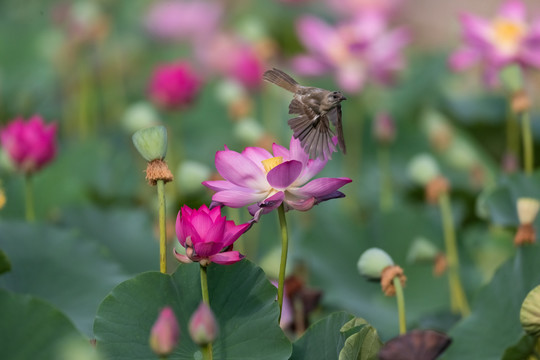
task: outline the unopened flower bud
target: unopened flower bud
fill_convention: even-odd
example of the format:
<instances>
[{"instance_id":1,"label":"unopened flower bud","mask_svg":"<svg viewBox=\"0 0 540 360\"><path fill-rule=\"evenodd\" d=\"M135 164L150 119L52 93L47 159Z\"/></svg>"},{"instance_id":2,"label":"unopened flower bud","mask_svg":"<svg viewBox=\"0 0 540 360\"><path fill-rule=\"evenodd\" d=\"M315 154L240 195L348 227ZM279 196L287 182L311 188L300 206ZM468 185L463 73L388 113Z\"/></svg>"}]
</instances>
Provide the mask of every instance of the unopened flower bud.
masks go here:
<instances>
[{"instance_id":1,"label":"unopened flower bud","mask_svg":"<svg viewBox=\"0 0 540 360\"><path fill-rule=\"evenodd\" d=\"M409 174L413 181L420 185L426 185L434 178L439 175L440 171L437 162L430 154L424 153L415 156L409 163L408 170Z\"/></svg>"},{"instance_id":2,"label":"unopened flower bud","mask_svg":"<svg viewBox=\"0 0 540 360\"><path fill-rule=\"evenodd\" d=\"M167 149L167 129L163 126L155 126L139 130L133 134L132 139L135 146L141 155L149 162L156 160L161 160L165 157Z\"/></svg>"},{"instance_id":3,"label":"unopened flower bud","mask_svg":"<svg viewBox=\"0 0 540 360\"><path fill-rule=\"evenodd\" d=\"M213 342L217 338L218 332L218 326L215 318L213 313L210 308L205 302L201 302L199 306L195 312L192 316L189 323L189 329L190 335L193 341L197 344L203 346Z\"/></svg>"},{"instance_id":4,"label":"unopened flower bud","mask_svg":"<svg viewBox=\"0 0 540 360\"><path fill-rule=\"evenodd\" d=\"M390 115L386 113L380 113L375 117L373 130L373 134L376 140L380 143L385 144L389 144L393 142L395 138L396 134L396 129L394 121Z\"/></svg>"},{"instance_id":5,"label":"unopened flower bud","mask_svg":"<svg viewBox=\"0 0 540 360\"><path fill-rule=\"evenodd\" d=\"M172 353L178 342L180 333L179 325L171 307L164 307L161 311L151 330L149 342L152 350L159 356L166 356Z\"/></svg>"},{"instance_id":6,"label":"unopened flower bud","mask_svg":"<svg viewBox=\"0 0 540 360\"><path fill-rule=\"evenodd\" d=\"M417 237L410 246L407 258L407 263L426 262L431 262L435 260L437 256L440 252L434 244L430 241L422 237Z\"/></svg>"},{"instance_id":7,"label":"unopened flower bud","mask_svg":"<svg viewBox=\"0 0 540 360\"><path fill-rule=\"evenodd\" d=\"M522 326L526 333L536 338L540 337L540 285L529 292L525 298L522 304L520 312L520 321Z\"/></svg>"},{"instance_id":8,"label":"unopened flower bud","mask_svg":"<svg viewBox=\"0 0 540 360\"><path fill-rule=\"evenodd\" d=\"M394 265L392 258L384 251L378 248L370 248L363 253L358 260L357 267L360 274L361 275L371 280L376 280L380 279L383 269L389 266Z\"/></svg>"}]
</instances>

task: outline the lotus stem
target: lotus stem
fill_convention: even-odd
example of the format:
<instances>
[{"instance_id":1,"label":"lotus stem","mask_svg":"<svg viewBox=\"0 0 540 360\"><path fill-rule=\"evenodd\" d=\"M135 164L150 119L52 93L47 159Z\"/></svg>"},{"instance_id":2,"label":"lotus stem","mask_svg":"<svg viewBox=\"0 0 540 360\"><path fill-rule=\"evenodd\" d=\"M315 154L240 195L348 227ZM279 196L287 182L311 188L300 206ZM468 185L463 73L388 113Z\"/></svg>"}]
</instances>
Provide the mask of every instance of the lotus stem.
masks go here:
<instances>
[{"instance_id":1,"label":"lotus stem","mask_svg":"<svg viewBox=\"0 0 540 360\"><path fill-rule=\"evenodd\" d=\"M285 215L285 211L283 202L278 209L278 213L280 225L282 242L282 248L280 266L279 274L278 291L278 302L280 310L278 320L278 324L280 323L282 310L284 291L284 284L285 278L287 257L288 251L288 235L287 224Z\"/></svg>"}]
</instances>

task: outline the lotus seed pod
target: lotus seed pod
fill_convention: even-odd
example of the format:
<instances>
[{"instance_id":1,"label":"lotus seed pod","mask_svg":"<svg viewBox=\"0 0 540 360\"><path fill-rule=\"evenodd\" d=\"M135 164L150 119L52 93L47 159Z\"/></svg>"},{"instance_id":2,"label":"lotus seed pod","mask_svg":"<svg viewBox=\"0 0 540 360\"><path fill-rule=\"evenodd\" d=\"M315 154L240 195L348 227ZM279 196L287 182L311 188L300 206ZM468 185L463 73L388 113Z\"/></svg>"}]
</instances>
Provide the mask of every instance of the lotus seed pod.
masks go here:
<instances>
[{"instance_id":1,"label":"lotus seed pod","mask_svg":"<svg viewBox=\"0 0 540 360\"><path fill-rule=\"evenodd\" d=\"M521 224L532 224L536 217L540 208L540 202L533 198L519 198L517 201L517 208L518 218Z\"/></svg>"},{"instance_id":2,"label":"lotus seed pod","mask_svg":"<svg viewBox=\"0 0 540 360\"><path fill-rule=\"evenodd\" d=\"M512 64L503 68L499 73L501 82L505 88L507 90L511 93L517 92L523 89L523 80L522 71L520 66L516 64Z\"/></svg>"},{"instance_id":3,"label":"lotus seed pod","mask_svg":"<svg viewBox=\"0 0 540 360\"><path fill-rule=\"evenodd\" d=\"M520 312L520 321L523 328L529 335L536 337L536 338L540 336L540 285L529 292L522 304Z\"/></svg>"},{"instance_id":4,"label":"lotus seed pod","mask_svg":"<svg viewBox=\"0 0 540 360\"><path fill-rule=\"evenodd\" d=\"M149 162L156 160L161 160L165 157L167 149L167 129L163 126L155 126L148 128L142 129L134 133L132 139L135 146L141 155Z\"/></svg>"},{"instance_id":5,"label":"lotus seed pod","mask_svg":"<svg viewBox=\"0 0 540 360\"><path fill-rule=\"evenodd\" d=\"M408 171L410 176L417 184L425 186L434 178L440 174L440 170L436 161L432 156L426 153L424 153L415 156L410 162L408 167Z\"/></svg>"},{"instance_id":6,"label":"lotus seed pod","mask_svg":"<svg viewBox=\"0 0 540 360\"><path fill-rule=\"evenodd\" d=\"M389 266L394 265L392 258L384 251L378 248L370 248L363 253L358 260L357 267L360 274L361 275L371 280L376 280L380 279L383 269Z\"/></svg>"},{"instance_id":7,"label":"lotus seed pod","mask_svg":"<svg viewBox=\"0 0 540 360\"><path fill-rule=\"evenodd\" d=\"M417 237L410 246L407 258L407 263L426 262L430 262L434 261L436 257L441 251L430 241L422 237Z\"/></svg>"}]
</instances>

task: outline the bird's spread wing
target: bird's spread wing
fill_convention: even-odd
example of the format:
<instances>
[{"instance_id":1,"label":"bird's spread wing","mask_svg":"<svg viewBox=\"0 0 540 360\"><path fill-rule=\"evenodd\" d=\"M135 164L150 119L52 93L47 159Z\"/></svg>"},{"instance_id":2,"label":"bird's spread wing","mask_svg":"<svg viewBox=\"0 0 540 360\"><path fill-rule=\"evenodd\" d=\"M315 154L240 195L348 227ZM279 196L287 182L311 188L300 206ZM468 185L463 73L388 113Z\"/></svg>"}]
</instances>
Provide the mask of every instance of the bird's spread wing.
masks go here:
<instances>
[{"instance_id":1,"label":"bird's spread wing","mask_svg":"<svg viewBox=\"0 0 540 360\"><path fill-rule=\"evenodd\" d=\"M294 114L300 115L289 120L288 123L293 131L293 136L300 141L303 149L312 159L319 158L324 159L329 158L332 152L336 150L332 140L333 134L329 126L329 121L326 115L318 115L310 108L297 99L293 99L289 107L289 113Z\"/></svg>"},{"instance_id":2,"label":"bird's spread wing","mask_svg":"<svg viewBox=\"0 0 540 360\"><path fill-rule=\"evenodd\" d=\"M342 125L342 115L341 106L339 105L334 108L328 113L328 117L330 121L335 128L337 133L338 140L338 144L341 150L345 155L346 153L346 149L345 142Z\"/></svg>"}]
</instances>

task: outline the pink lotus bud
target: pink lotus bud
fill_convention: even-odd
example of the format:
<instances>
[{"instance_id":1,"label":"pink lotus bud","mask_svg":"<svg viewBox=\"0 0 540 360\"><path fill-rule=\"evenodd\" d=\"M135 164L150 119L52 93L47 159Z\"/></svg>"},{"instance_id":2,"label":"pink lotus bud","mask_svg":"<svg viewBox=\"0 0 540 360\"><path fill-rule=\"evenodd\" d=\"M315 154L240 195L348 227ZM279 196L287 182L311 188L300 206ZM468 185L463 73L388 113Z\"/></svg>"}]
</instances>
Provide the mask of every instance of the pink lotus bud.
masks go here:
<instances>
[{"instance_id":1,"label":"pink lotus bud","mask_svg":"<svg viewBox=\"0 0 540 360\"><path fill-rule=\"evenodd\" d=\"M206 345L213 342L216 338L218 334L218 326L215 318L209 306L205 303L201 302L199 306L195 312L192 316L189 323L189 330L191 337L196 344L201 345Z\"/></svg>"},{"instance_id":2,"label":"pink lotus bud","mask_svg":"<svg viewBox=\"0 0 540 360\"><path fill-rule=\"evenodd\" d=\"M396 132L394 120L386 113L379 113L375 118L373 132L375 139L379 142L384 144L388 144L393 142L395 138Z\"/></svg>"},{"instance_id":3,"label":"pink lotus bud","mask_svg":"<svg viewBox=\"0 0 540 360\"><path fill-rule=\"evenodd\" d=\"M5 128L0 131L0 141L7 154L18 170L26 174L32 173L38 170L55 158L56 150L56 144L55 140L56 128L56 123L46 125L43 120L39 115L35 115L26 122L21 118L17 118L8 124Z\"/></svg>"},{"instance_id":4,"label":"pink lotus bud","mask_svg":"<svg viewBox=\"0 0 540 360\"><path fill-rule=\"evenodd\" d=\"M201 81L199 77L187 62L176 62L178 63L167 64L159 66L155 69L152 77L150 81L149 92L150 97L157 105L168 109L172 109L188 105L193 102L195 98L198 94L201 86Z\"/></svg>"},{"instance_id":5,"label":"pink lotus bud","mask_svg":"<svg viewBox=\"0 0 540 360\"><path fill-rule=\"evenodd\" d=\"M151 330L149 342L151 348L157 355L162 356L169 355L173 351L179 340L180 331L178 323L173 311L171 307L164 307L161 311Z\"/></svg>"}]
</instances>

